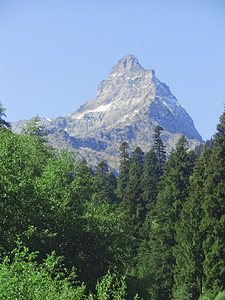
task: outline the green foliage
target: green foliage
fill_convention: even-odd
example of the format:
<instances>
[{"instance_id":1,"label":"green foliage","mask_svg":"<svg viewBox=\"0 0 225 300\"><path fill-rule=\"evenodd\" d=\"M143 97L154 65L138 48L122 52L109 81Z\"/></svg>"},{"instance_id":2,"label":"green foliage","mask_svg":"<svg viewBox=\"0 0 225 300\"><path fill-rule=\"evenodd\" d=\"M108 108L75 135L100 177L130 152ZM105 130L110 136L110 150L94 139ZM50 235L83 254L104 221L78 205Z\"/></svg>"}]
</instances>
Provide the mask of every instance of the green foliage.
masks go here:
<instances>
[{"instance_id":1,"label":"green foliage","mask_svg":"<svg viewBox=\"0 0 225 300\"><path fill-rule=\"evenodd\" d=\"M198 156L200 156L202 152L206 148L210 151L212 150L214 143L212 137L209 141L208 139L204 144L197 145L194 150L195 154Z\"/></svg>"},{"instance_id":2,"label":"green foliage","mask_svg":"<svg viewBox=\"0 0 225 300\"><path fill-rule=\"evenodd\" d=\"M2 128L0 132L1 136L0 153L0 196L1 200L0 205L1 212L0 225L0 246L1 254L12 251L15 245L16 236L19 235L25 244L33 251L39 250L40 254L37 259L41 262L48 253L54 250L59 255L65 257L65 266L69 269L76 266L78 276L93 288L97 279L105 274L109 268L123 272L128 261L130 245L130 238L126 231L126 227L121 214L114 206L107 204L108 200L106 195L101 204L92 202L94 196L92 188L93 184L93 172L81 162L76 162L76 157L70 152L55 152L44 143L42 136L34 134L18 135ZM116 189L116 185L111 184L115 177L111 178L111 173L102 175L110 187L112 191Z\"/></svg>"},{"instance_id":3,"label":"green foliage","mask_svg":"<svg viewBox=\"0 0 225 300\"><path fill-rule=\"evenodd\" d=\"M37 117L33 117L29 122L28 120L22 128L22 133L31 135L40 136L45 136L47 133L47 131L44 126L40 124L40 120L39 116L35 116Z\"/></svg>"},{"instance_id":4,"label":"green foliage","mask_svg":"<svg viewBox=\"0 0 225 300\"><path fill-rule=\"evenodd\" d=\"M13 134L2 119L4 108L0 105L0 290L0 299L138 299L137 292L145 299L157 300L178 299L225 299L225 275L224 251L225 211L225 112L221 117L214 140L208 146L199 148L200 157L196 160L195 154L189 150L186 138L183 135L177 144L176 150L170 154L165 163L165 151L161 136L162 127L156 127L154 135L154 147L145 155L138 146L129 158L129 145L125 141L120 148L120 166L118 180L108 169L108 165L103 161L98 164L95 174L84 162L77 161L76 155L67 151L56 151L48 146L44 137L45 130L40 124L40 119L36 117L26 124L23 135ZM15 241L18 235L24 245L19 241L15 250Z\"/></svg>"},{"instance_id":5,"label":"green foliage","mask_svg":"<svg viewBox=\"0 0 225 300\"><path fill-rule=\"evenodd\" d=\"M37 264L36 259L38 255L38 252L33 252L29 253L29 248L22 246L22 242L18 241L17 246L13 251L11 261L7 255L0 265L0 299L75 299L79 300L86 299L92 300L96 299L103 300L107 299L120 300L125 299L127 286L126 288L125 276L120 277L120 278L108 271L106 275L100 280L97 281L95 293L88 293L85 285L76 281L76 276L73 270L69 275L62 263L60 257L57 257L53 251L41 264ZM134 299L138 300L138 295Z\"/></svg>"},{"instance_id":6,"label":"green foliage","mask_svg":"<svg viewBox=\"0 0 225 300\"><path fill-rule=\"evenodd\" d=\"M111 203L111 204L116 202L117 200L116 194L117 182L115 177L113 173L109 172L107 163L103 161L101 161L98 165L95 172L93 182L93 191L94 193L92 198L95 203L102 202Z\"/></svg>"},{"instance_id":7,"label":"green foliage","mask_svg":"<svg viewBox=\"0 0 225 300\"><path fill-rule=\"evenodd\" d=\"M108 273L104 276L102 280L97 282L96 288L97 294L97 299L105 300L109 299L113 299L117 300L121 299L126 299L125 297L127 293L126 294L126 289L125 276L124 276L119 280L108 271Z\"/></svg>"},{"instance_id":8,"label":"green foliage","mask_svg":"<svg viewBox=\"0 0 225 300\"><path fill-rule=\"evenodd\" d=\"M207 292L203 292L205 293L201 295L198 300L225 300L225 291L221 291L215 296L214 297L214 292L210 290L205 291Z\"/></svg>"},{"instance_id":9,"label":"green foliage","mask_svg":"<svg viewBox=\"0 0 225 300\"><path fill-rule=\"evenodd\" d=\"M22 246L20 241L18 243L18 247L13 252L13 258L11 263L9 258L6 256L0 266L0 298L3 299L85 299L85 286L83 285L75 287L72 287L71 282L74 282L75 278L74 272L67 277L65 277L65 272L60 263L60 259L56 257L54 252L46 258L42 264L38 265L35 260L38 253L34 252L29 253L28 248Z\"/></svg>"},{"instance_id":10,"label":"green foliage","mask_svg":"<svg viewBox=\"0 0 225 300\"><path fill-rule=\"evenodd\" d=\"M203 187L206 176L206 169L209 157L209 152L207 147L202 153L195 166L193 174L190 178L190 183L189 194L187 200L184 204L181 212L180 219L177 223L175 228L176 230L176 243L173 253L176 259L175 272L175 279L174 292L177 288L179 289L182 284L185 284L186 290L190 293L192 297L191 299L198 299L202 291L202 286L204 278L203 271L203 254L202 245L204 236L200 226L203 216L202 205L204 198Z\"/></svg>"},{"instance_id":11,"label":"green foliage","mask_svg":"<svg viewBox=\"0 0 225 300\"><path fill-rule=\"evenodd\" d=\"M91 179L91 175L81 163L75 161L76 157L72 153L64 152L58 152L55 157L48 161L48 163L44 166L42 175L37 179L35 187L35 193L37 201L41 207L42 216L33 225L39 229L34 234L27 237L26 242L31 249L38 249L44 255L50 250L55 250L58 255L65 256L65 263L68 268L78 264L80 250L84 225L84 221L82 217L84 213L84 203L89 200L91 191L89 190ZM39 234L43 230L48 233L48 237Z\"/></svg>"},{"instance_id":12,"label":"green foliage","mask_svg":"<svg viewBox=\"0 0 225 300\"><path fill-rule=\"evenodd\" d=\"M188 293L187 288L185 284L180 284L177 289L173 294L173 298L171 299L176 300L191 300L192 298L190 293Z\"/></svg>"},{"instance_id":13,"label":"green foliage","mask_svg":"<svg viewBox=\"0 0 225 300\"><path fill-rule=\"evenodd\" d=\"M2 118L2 117L6 117L5 112L5 108L3 107L1 101L0 103L0 127L7 128L11 127L10 126L10 123L9 123Z\"/></svg>"},{"instance_id":14,"label":"green foliage","mask_svg":"<svg viewBox=\"0 0 225 300\"><path fill-rule=\"evenodd\" d=\"M133 238L133 244L131 248L133 258L129 266L129 273L133 272L135 267L136 261L137 250L139 245L140 237L140 229L144 220L146 212L146 203L144 203L142 196L141 178L143 170L144 153L142 151L140 147L136 147L132 154L133 154L130 160L129 177L126 187L123 199L121 203L121 208L124 213L126 225L130 236Z\"/></svg>"},{"instance_id":15,"label":"green foliage","mask_svg":"<svg viewBox=\"0 0 225 300\"><path fill-rule=\"evenodd\" d=\"M165 146L163 143L161 136L162 131L164 130L161 126L157 125L154 131L153 138L153 148L156 154L158 159L159 169L160 175L161 175L163 171L162 169L164 164L166 160L166 157Z\"/></svg>"},{"instance_id":16,"label":"green foliage","mask_svg":"<svg viewBox=\"0 0 225 300\"><path fill-rule=\"evenodd\" d=\"M0 137L1 141L0 146L0 211L1 215L0 224L0 247L5 250L12 250L14 247L14 242L16 234L19 234L26 230L28 225L32 225L34 219L39 219L40 215L40 204L36 201L35 190L36 179L41 175L43 167L54 154L50 148L43 144L42 139L39 137L19 135L13 134L11 131L0 128Z\"/></svg>"},{"instance_id":17,"label":"green foliage","mask_svg":"<svg viewBox=\"0 0 225 300\"><path fill-rule=\"evenodd\" d=\"M153 299L168 299L171 297L174 280L173 276L174 274L175 259L173 255L173 249L176 243L175 238L175 226L180 216L180 212L186 199L189 183L189 178L192 172L195 157L192 152L187 152L186 141L187 140L182 136L177 145L176 152L172 152L164 166L164 173L160 182L159 189L160 189L154 209L150 212L148 224L150 225L149 232L149 252L148 265L151 267L144 276L146 280L149 280L149 287L150 297Z\"/></svg>"},{"instance_id":18,"label":"green foliage","mask_svg":"<svg viewBox=\"0 0 225 300\"><path fill-rule=\"evenodd\" d=\"M150 260L151 252L149 246L149 242L151 238L149 234L151 231L152 214L154 210L155 205L158 193L158 185L160 178L161 174L161 170L156 153L152 148L145 156L144 160L143 173L141 178L142 196L143 200L145 204L146 214L144 221L140 229L141 242L139 244L137 259L137 275L140 281L143 282L142 287L142 293L148 294L147 290L151 289L152 277L148 271L152 269L152 264ZM138 285L141 286L140 282Z\"/></svg>"},{"instance_id":19,"label":"green foliage","mask_svg":"<svg viewBox=\"0 0 225 300\"><path fill-rule=\"evenodd\" d=\"M199 297L199 300L215 300L215 296L214 298L212 291L208 290L207 291L203 291L205 292Z\"/></svg>"},{"instance_id":20,"label":"green foliage","mask_svg":"<svg viewBox=\"0 0 225 300\"><path fill-rule=\"evenodd\" d=\"M117 188L118 194L120 198L123 198L125 194L125 190L129 179L129 173L130 161L128 152L129 148L129 146L127 142L126 141L122 143L119 149L120 151L120 162L118 179L118 183Z\"/></svg>"},{"instance_id":21,"label":"green foliage","mask_svg":"<svg viewBox=\"0 0 225 300\"><path fill-rule=\"evenodd\" d=\"M156 153L151 149L152 150L148 151L146 155L145 155L143 167L143 172L141 176L141 180L142 196L144 203L145 201L146 212L154 206L158 192L158 187L157 187L160 177L161 173L160 171L160 167L158 163L158 159Z\"/></svg>"},{"instance_id":22,"label":"green foliage","mask_svg":"<svg viewBox=\"0 0 225 300\"><path fill-rule=\"evenodd\" d=\"M125 194L123 200L122 207L127 211L128 222L134 226L134 230L137 234L140 227L141 222L143 222L145 211L144 204L141 196L142 192L141 185L141 178L143 170L144 154L140 147L136 147L134 151L130 162L129 175L129 179L125 190Z\"/></svg>"},{"instance_id":23,"label":"green foliage","mask_svg":"<svg viewBox=\"0 0 225 300\"><path fill-rule=\"evenodd\" d=\"M225 300L225 291L221 291L223 292L219 292L215 298L215 300Z\"/></svg>"},{"instance_id":24,"label":"green foliage","mask_svg":"<svg viewBox=\"0 0 225 300\"><path fill-rule=\"evenodd\" d=\"M204 217L202 221L202 227L206 236L203 245L205 259L204 260L204 269L205 277L204 288L212 290L215 296L220 291L225 289L225 269L224 256L225 242L224 238L225 226L225 167L225 111L220 118L220 122L217 127L217 133L215 134L214 145L207 169L207 177L205 181L204 190L205 196L203 205Z\"/></svg>"},{"instance_id":25,"label":"green foliage","mask_svg":"<svg viewBox=\"0 0 225 300\"><path fill-rule=\"evenodd\" d=\"M121 274L123 273L131 259L131 254L130 250L133 240L131 235L130 237L125 221L124 215L117 209L108 204L100 204L96 206L92 203L86 203L86 213L84 216L85 229L83 243L81 251L82 255L81 257L83 264L80 269L81 270L81 277L82 281L89 282L89 287L93 289L93 287L97 279L105 274L109 268ZM86 272L82 272L84 268Z\"/></svg>"}]
</instances>

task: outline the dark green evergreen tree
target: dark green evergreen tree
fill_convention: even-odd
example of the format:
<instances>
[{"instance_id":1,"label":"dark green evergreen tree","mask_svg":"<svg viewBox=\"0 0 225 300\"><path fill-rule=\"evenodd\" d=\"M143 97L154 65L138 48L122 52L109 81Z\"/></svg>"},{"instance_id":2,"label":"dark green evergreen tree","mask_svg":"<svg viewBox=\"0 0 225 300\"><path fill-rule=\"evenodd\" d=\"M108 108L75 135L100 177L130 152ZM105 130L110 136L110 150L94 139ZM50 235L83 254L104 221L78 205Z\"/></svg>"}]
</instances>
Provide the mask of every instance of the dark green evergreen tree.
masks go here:
<instances>
[{"instance_id":1,"label":"dark green evergreen tree","mask_svg":"<svg viewBox=\"0 0 225 300\"><path fill-rule=\"evenodd\" d=\"M141 286L141 290L140 295L146 299L150 298L147 291L151 282L150 278L148 277L151 266L149 263L149 257L150 253L149 244L149 233L151 226L151 219L155 204L158 192L158 183L160 179L161 170L156 153L152 148L145 156L144 161L143 172L141 180L142 194L142 198L145 206L146 214L144 221L140 229L140 234L141 238L140 243L138 248L137 263L136 269L139 282L139 286Z\"/></svg>"},{"instance_id":2,"label":"dark green evergreen tree","mask_svg":"<svg viewBox=\"0 0 225 300\"><path fill-rule=\"evenodd\" d=\"M116 194L117 183L115 175L111 172L109 172L109 168L106 162L102 161L97 165L97 167L94 175L93 186L93 193L94 191L93 200L94 202L98 202L113 203L118 200L117 199Z\"/></svg>"},{"instance_id":3,"label":"dark green evergreen tree","mask_svg":"<svg viewBox=\"0 0 225 300\"><path fill-rule=\"evenodd\" d=\"M5 108L3 107L1 101L0 104L0 127L10 128L8 127L10 127L10 123L4 120L3 117L6 117L5 112Z\"/></svg>"},{"instance_id":4,"label":"dark green evergreen tree","mask_svg":"<svg viewBox=\"0 0 225 300\"><path fill-rule=\"evenodd\" d=\"M138 285L136 281L136 258L137 252L140 242L140 229L144 221L146 211L145 204L143 201L142 196L141 179L143 171L144 154L140 147L136 147L132 153L132 157L130 159L129 178L125 189L125 193L122 201L120 205L121 210L124 214L124 221L126 225L126 230L128 230L128 234L132 240L132 243L130 249L132 256L127 269L127 272L130 277L128 281L128 288L130 291L131 296L132 294L132 290L135 285L135 290Z\"/></svg>"},{"instance_id":5,"label":"dark green evergreen tree","mask_svg":"<svg viewBox=\"0 0 225 300\"><path fill-rule=\"evenodd\" d=\"M141 187L143 191L142 193L142 197L146 207L148 210L152 208L154 206L158 192L157 185L159 181L161 173L161 167L160 167L157 155L154 151L152 148L145 156L144 160L142 177L141 178Z\"/></svg>"},{"instance_id":6,"label":"dark green evergreen tree","mask_svg":"<svg viewBox=\"0 0 225 300\"><path fill-rule=\"evenodd\" d=\"M163 166L165 162L166 158L165 147L162 140L161 135L163 128L159 126L157 126L154 131L154 143L153 148L146 154L144 162L144 166L141 185L143 192L142 197L147 209L145 219L143 224L140 230L140 234L142 239L138 250L137 265L137 273L140 280L144 282L143 289L148 289L151 284L151 275L149 274L149 270L151 267L151 263L149 259L150 252L149 245L149 238L150 240L149 232L151 232L151 229L154 212L155 204L159 189L158 188L158 184L161 177L163 173Z\"/></svg>"},{"instance_id":7,"label":"dark green evergreen tree","mask_svg":"<svg viewBox=\"0 0 225 300\"><path fill-rule=\"evenodd\" d=\"M205 171L208 163L210 152L209 147L202 150L201 155L194 168L193 174L190 178L189 196L183 206L181 213L180 221L176 225L176 243L173 253L176 259L175 272L175 284L173 289L174 299L180 299L175 296L185 292L192 300L198 300L202 292L203 282L204 278L203 273L203 249L202 245L204 236L200 226L203 216L202 205L204 197L203 188L206 176L206 172Z\"/></svg>"},{"instance_id":8,"label":"dark green evergreen tree","mask_svg":"<svg viewBox=\"0 0 225 300\"><path fill-rule=\"evenodd\" d=\"M127 142L126 141L122 143L119 149L120 151L120 160L119 171L117 188L118 192L118 196L122 199L124 196L126 187L128 182L129 176L129 170L130 162L128 150L129 150L129 146Z\"/></svg>"},{"instance_id":9,"label":"dark green evergreen tree","mask_svg":"<svg viewBox=\"0 0 225 300\"><path fill-rule=\"evenodd\" d=\"M130 163L129 175L129 179L125 190L125 194L122 202L122 206L125 210L129 219L130 224L134 225L134 231L137 233L144 219L145 209L143 201L141 196L143 192L141 186L141 178L143 170L144 154L140 147L136 147L132 154L132 157Z\"/></svg>"},{"instance_id":10,"label":"dark green evergreen tree","mask_svg":"<svg viewBox=\"0 0 225 300\"><path fill-rule=\"evenodd\" d=\"M175 227L180 217L180 212L187 197L187 193L189 184L189 178L192 172L194 164L195 156L192 152L188 152L187 143L186 139L183 135L177 144L176 151L171 153L168 160L164 166L164 173L159 185L159 194L158 194L155 207L151 214L149 249L149 256L148 265L152 267L144 277L149 280L149 295L150 299L164 299L166 300L171 298L172 292L175 261L173 254L173 249L176 243L175 238Z\"/></svg>"},{"instance_id":11,"label":"dark green evergreen tree","mask_svg":"<svg viewBox=\"0 0 225 300\"><path fill-rule=\"evenodd\" d=\"M206 171L207 173L204 190L205 197L203 205L204 217L202 222L202 226L206 235L206 238L203 244L205 258L204 263L204 267L205 281L203 286L204 290L213 290L214 297L219 291L225 290L225 241L224 237L225 229L225 111L220 118L220 122L217 127L217 131L214 137L214 144L208 166Z\"/></svg>"},{"instance_id":12,"label":"dark green evergreen tree","mask_svg":"<svg viewBox=\"0 0 225 300\"><path fill-rule=\"evenodd\" d=\"M157 125L154 131L153 138L153 148L157 156L158 160L159 167L159 171L162 175L162 172L163 166L166 160L166 157L165 146L163 143L161 136L161 134L164 129L161 126Z\"/></svg>"},{"instance_id":13,"label":"dark green evergreen tree","mask_svg":"<svg viewBox=\"0 0 225 300\"><path fill-rule=\"evenodd\" d=\"M206 141L206 142L196 146L194 150L195 154L198 156L200 156L202 152L202 150L203 152L205 148L209 148L207 149L212 150L213 146L214 142L213 144L213 140L211 137L211 139Z\"/></svg>"}]
</instances>

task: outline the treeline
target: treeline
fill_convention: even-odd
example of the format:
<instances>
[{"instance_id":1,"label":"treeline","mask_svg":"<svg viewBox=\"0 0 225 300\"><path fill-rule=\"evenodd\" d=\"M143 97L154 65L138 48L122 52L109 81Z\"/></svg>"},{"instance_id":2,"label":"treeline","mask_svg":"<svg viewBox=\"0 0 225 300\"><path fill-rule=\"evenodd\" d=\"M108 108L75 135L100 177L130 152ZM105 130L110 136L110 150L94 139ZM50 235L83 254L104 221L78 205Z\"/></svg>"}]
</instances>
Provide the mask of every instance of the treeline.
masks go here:
<instances>
[{"instance_id":1,"label":"treeline","mask_svg":"<svg viewBox=\"0 0 225 300\"><path fill-rule=\"evenodd\" d=\"M120 164L118 178L114 176L104 161L100 162L95 171L88 167L85 162L77 161L75 155L66 151L56 151L48 146L45 139L45 129L41 127L36 117L24 127L22 135L14 134L3 119L4 110L1 106L0 115L0 251L0 282L10 290L10 278L6 279L6 273L21 270L18 266L20 262L27 268L32 267L33 273L41 275L40 269L49 286L55 286L57 291L76 299L138 299L137 293L142 299L225 299L225 198L225 112L221 117L213 142L206 146L198 148L196 153L189 150L187 139L183 135L178 142L175 150L167 156L161 137L162 127L156 126L153 137L153 147L145 155L139 146L131 154L127 141L120 146ZM60 257L63 261L64 271L55 263ZM46 270L46 258L52 268ZM32 263L26 265L27 260Z\"/></svg>"}]
</instances>

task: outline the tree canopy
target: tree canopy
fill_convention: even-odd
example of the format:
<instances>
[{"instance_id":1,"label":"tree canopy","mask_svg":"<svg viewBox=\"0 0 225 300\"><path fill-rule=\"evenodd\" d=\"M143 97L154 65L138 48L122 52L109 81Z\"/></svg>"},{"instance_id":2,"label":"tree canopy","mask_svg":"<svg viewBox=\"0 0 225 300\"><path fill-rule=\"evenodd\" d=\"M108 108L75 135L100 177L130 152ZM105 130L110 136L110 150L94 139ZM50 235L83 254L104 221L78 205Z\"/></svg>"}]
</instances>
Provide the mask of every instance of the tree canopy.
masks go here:
<instances>
[{"instance_id":1,"label":"tree canopy","mask_svg":"<svg viewBox=\"0 0 225 300\"><path fill-rule=\"evenodd\" d=\"M128 142L123 142L120 147L120 162L118 178L113 174L105 161L100 161L94 170L68 150L58 151L47 145L45 134L46 130L41 124L38 115L26 124L21 135L13 133L4 118L5 110L1 104L0 109L0 298L8 299L139 299L156 300L178 299L197 300L205 299L214 300L224 299L225 291L225 239L225 112L221 115L213 141L198 148L198 152L190 151L186 136L181 136L174 151L166 155L162 137L162 127L156 126L153 138L153 148L144 153L138 145L131 154Z\"/></svg>"}]
</instances>

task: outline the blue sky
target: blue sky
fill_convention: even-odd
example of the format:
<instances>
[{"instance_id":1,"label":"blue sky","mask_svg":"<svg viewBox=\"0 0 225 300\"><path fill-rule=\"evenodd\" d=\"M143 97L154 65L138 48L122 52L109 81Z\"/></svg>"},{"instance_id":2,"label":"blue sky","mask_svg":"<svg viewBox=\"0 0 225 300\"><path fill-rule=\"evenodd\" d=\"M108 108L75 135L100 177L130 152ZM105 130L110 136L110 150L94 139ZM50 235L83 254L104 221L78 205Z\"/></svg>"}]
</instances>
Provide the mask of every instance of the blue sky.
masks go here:
<instances>
[{"instance_id":1,"label":"blue sky","mask_svg":"<svg viewBox=\"0 0 225 300\"><path fill-rule=\"evenodd\" d=\"M95 98L98 85L101 81L107 78L112 67L123 56L127 54L134 54L145 69L154 69L158 79L167 84L184 109L188 112L194 121L196 127L204 140L208 139L215 133L219 118L224 109L225 97L225 0L169 0L115 0L111 1L95 0L0 0L0 100L6 109L7 121L25 120L35 116L55 118L73 112L87 101Z\"/></svg>"}]
</instances>

